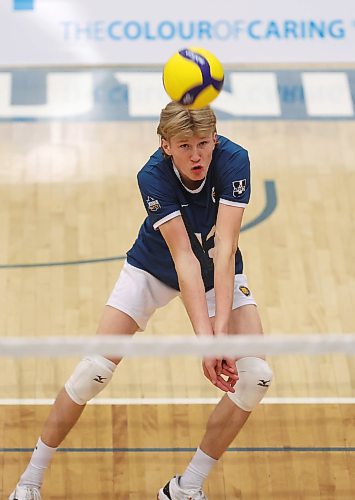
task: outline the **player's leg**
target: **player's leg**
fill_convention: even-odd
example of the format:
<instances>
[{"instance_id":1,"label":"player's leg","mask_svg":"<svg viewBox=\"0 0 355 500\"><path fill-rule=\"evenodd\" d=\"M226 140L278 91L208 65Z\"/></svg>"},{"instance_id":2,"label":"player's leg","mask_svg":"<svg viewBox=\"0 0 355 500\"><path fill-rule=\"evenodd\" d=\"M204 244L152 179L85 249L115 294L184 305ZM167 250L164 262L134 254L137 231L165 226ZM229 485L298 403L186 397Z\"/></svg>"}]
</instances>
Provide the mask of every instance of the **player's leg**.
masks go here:
<instances>
[{"instance_id":1,"label":"player's leg","mask_svg":"<svg viewBox=\"0 0 355 500\"><path fill-rule=\"evenodd\" d=\"M43 481L45 472L57 448L76 423L83 411L87 402L101 391L109 382L120 359L108 359L101 356L92 356L83 359L58 395L52 407L29 463L26 469L22 475L16 488L8 500L33 500L40 499L39 491ZM121 311L110 306L105 306L103 314L98 329L98 335L111 334L134 334L139 328L136 322L129 316Z\"/></svg>"},{"instance_id":2,"label":"player's leg","mask_svg":"<svg viewBox=\"0 0 355 500\"><path fill-rule=\"evenodd\" d=\"M57 447L75 424L80 416L87 401L97 395L109 382L120 359L114 358L105 358L101 356L92 356L81 361L59 394L44 425L43 431L32 456L30 463L20 480L20 485L10 496L10 500L36 500L40 498L39 488L43 480L44 473ZM157 308L165 305L177 295L177 291L165 285L148 273L132 266L126 262L121 271L120 275L104 309L103 315L98 328L98 335L113 334L132 334L138 330L144 330L149 319Z\"/></svg>"},{"instance_id":3,"label":"player's leg","mask_svg":"<svg viewBox=\"0 0 355 500\"><path fill-rule=\"evenodd\" d=\"M248 357L237 360L237 367L239 378L235 387L236 392L234 397L231 393L224 396L211 414L207 424L206 430L200 445L187 468L182 476L174 478L159 492L158 499L165 500L185 498L183 495L201 499L206 498L201 490L204 482L211 470L223 453L238 434L249 417L252 410L261 400L265 394L272 378L272 372L267 363L262 358ZM261 320L253 296L249 290L244 276L236 276L233 309L231 315L229 331L234 334L254 334L258 335L263 334ZM214 321L214 296L208 292L207 299L212 323Z\"/></svg>"},{"instance_id":4,"label":"player's leg","mask_svg":"<svg viewBox=\"0 0 355 500\"><path fill-rule=\"evenodd\" d=\"M60 392L44 425L41 437L43 442L48 446L53 447L58 447L76 422L83 411L87 402L101 392L108 384L118 363L120 362L120 358L106 358L102 356L90 356L81 361L72 375L66 383L64 388ZM110 306L105 306L101 320L97 332L98 335L129 334L134 334L139 328L136 322L129 316L125 313Z\"/></svg>"},{"instance_id":5,"label":"player's leg","mask_svg":"<svg viewBox=\"0 0 355 500\"><path fill-rule=\"evenodd\" d=\"M223 397L212 413L207 424L206 432L201 442L201 449L207 454L215 459L219 459L222 454L237 435L254 409L264 396L271 382L272 372L266 361L260 358L253 357L239 358L236 364L239 378L235 387L235 393L229 393ZM244 305L232 311L231 318L230 332L262 335L262 326L256 305Z\"/></svg>"},{"instance_id":6,"label":"player's leg","mask_svg":"<svg viewBox=\"0 0 355 500\"><path fill-rule=\"evenodd\" d=\"M252 410L262 398L267 390L267 386L257 386L259 378L271 380L271 371L264 360L250 357L236 361L239 378L235 387L235 394L224 395L210 416L207 425L206 430L199 447L179 482L182 489L191 490L201 490L204 482L213 467L224 452L240 431L249 417ZM259 315L255 305L244 305L232 311L229 331L234 333L261 334L262 328Z\"/></svg>"}]
</instances>

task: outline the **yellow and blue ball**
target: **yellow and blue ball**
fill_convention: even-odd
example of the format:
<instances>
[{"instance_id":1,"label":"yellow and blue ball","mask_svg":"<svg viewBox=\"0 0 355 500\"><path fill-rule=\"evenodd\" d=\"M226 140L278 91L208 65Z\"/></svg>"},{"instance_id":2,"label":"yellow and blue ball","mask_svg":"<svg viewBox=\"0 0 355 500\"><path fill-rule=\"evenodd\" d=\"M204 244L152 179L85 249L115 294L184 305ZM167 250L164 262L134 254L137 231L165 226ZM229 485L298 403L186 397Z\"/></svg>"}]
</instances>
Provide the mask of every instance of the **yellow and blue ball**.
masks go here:
<instances>
[{"instance_id":1,"label":"yellow and blue ball","mask_svg":"<svg viewBox=\"0 0 355 500\"><path fill-rule=\"evenodd\" d=\"M223 87L224 79L224 73L223 66L214 54L207 50L202 48L185 48L176 53L166 62L163 72L163 84L166 91L169 96L173 101L177 101L189 108L194 109L202 108L210 104L218 95Z\"/></svg>"}]
</instances>

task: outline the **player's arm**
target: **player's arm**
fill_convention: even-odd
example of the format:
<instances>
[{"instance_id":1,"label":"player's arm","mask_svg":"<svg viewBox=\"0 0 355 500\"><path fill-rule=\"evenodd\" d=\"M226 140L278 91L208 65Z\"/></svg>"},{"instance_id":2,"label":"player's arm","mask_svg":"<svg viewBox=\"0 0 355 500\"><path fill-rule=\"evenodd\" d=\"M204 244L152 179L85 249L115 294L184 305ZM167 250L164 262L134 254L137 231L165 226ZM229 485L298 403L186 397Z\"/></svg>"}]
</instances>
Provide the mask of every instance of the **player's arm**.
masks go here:
<instances>
[{"instance_id":1,"label":"player's arm","mask_svg":"<svg viewBox=\"0 0 355 500\"><path fill-rule=\"evenodd\" d=\"M217 217L215 239L215 245L213 258L214 262L214 278L216 301L216 313L214 330L216 334L228 333L229 318L231 313L234 293L235 259L235 254L238 247L238 243L244 208L239 206L232 206L220 203Z\"/></svg>"},{"instance_id":2,"label":"player's arm","mask_svg":"<svg viewBox=\"0 0 355 500\"><path fill-rule=\"evenodd\" d=\"M194 331L197 335L214 335L209 318L203 280L202 280L200 264L198 260L193 252L187 232L181 216L178 216L161 225L159 228L162 235L167 244L174 262L178 278L182 299L192 324Z\"/></svg>"},{"instance_id":3,"label":"player's arm","mask_svg":"<svg viewBox=\"0 0 355 500\"><path fill-rule=\"evenodd\" d=\"M200 263L193 252L187 232L181 216L178 216L163 224L159 227L160 231L168 246L173 259L178 277L181 294L187 312L191 321L194 331L198 335L213 335L213 331L208 312L204 286L201 274ZM226 392L230 391L234 392L234 385L237 377L234 372L219 369L217 374L218 359L205 359L203 362L203 368L205 376L217 387ZM226 379L221 376L225 375Z\"/></svg>"}]
</instances>

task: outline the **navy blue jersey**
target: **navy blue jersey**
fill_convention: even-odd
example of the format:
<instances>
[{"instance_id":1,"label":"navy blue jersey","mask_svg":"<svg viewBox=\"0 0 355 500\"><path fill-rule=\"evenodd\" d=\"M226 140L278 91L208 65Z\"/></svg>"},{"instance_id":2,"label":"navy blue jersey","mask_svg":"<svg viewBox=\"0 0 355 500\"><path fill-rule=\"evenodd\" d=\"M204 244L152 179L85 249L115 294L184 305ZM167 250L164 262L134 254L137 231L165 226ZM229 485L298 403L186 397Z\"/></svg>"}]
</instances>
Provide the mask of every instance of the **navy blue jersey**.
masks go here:
<instances>
[{"instance_id":1,"label":"navy blue jersey","mask_svg":"<svg viewBox=\"0 0 355 500\"><path fill-rule=\"evenodd\" d=\"M195 190L189 190L182 183L178 172L170 158L165 158L161 150L156 151L138 174L138 184L148 215L141 227L137 238L133 246L127 253L127 259L130 264L148 272L169 286L179 290L178 279L173 260L167 245L159 230L160 225L177 216L182 216L195 254L200 261L202 275L206 291L214 287L213 255L215 228L219 203L242 207L246 207L250 197L250 165L247 151L225 137L218 136L218 143L214 149L207 175L200 187ZM239 248L236 253L235 266L235 274L243 273L242 257Z\"/></svg>"}]
</instances>

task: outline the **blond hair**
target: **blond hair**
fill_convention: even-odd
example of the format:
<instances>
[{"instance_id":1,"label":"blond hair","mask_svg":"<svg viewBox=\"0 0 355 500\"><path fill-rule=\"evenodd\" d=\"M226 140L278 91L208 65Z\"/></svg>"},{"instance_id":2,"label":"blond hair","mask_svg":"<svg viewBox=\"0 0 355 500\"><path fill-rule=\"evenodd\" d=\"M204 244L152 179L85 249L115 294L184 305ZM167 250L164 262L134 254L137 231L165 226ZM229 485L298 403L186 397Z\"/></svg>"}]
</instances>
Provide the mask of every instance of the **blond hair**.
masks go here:
<instances>
[{"instance_id":1,"label":"blond hair","mask_svg":"<svg viewBox=\"0 0 355 500\"><path fill-rule=\"evenodd\" d=\"M176 136L182 139L185 139L196 135L200 137L217 132L216 131L216 116L209 106L199 109L189 109L178 102L172 101L161 111L160 120L157 131L161 138L169 141L171 138Z\"/></svg>"}]
</instances>

